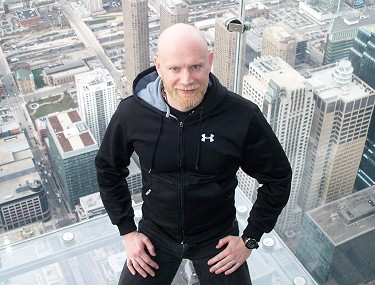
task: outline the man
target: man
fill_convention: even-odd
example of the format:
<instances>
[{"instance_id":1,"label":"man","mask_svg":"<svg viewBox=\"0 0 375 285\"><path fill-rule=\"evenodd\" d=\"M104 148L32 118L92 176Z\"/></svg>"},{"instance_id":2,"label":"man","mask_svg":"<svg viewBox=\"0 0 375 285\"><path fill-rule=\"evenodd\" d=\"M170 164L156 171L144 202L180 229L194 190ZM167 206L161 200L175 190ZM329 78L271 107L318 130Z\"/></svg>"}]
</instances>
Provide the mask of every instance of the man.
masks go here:
<instances>
[{"instance_id":1,"label":"man","mask_svg":"<svg viewBox=\"0 0 375 285\"><path fill-rule=\"evenodd\" d=\"M133 86L134 95L123 100L111 120L96 159L96 164L101 196L112 223L117 226L125 242L127 258L119 283L132 285L143 284L167 285L171 283L183 258L192 260L201 285L237 284L242 285L251 284L246 261L264 233L272 230L281 211L289 197L291 178L291 168L283 150L269 125L256 105L238 95L227 90L210 71L213 63L213 53L209 51L204 37L195 27L184 24L177 24L163 31L158 42L158 54L154 60L155 66L144 71L135 80ZM234 198L237 183L236 172L240 168L263 184L258 191L258 197L252 209L243 235L239 235ZM143 202L142 208L143 216L136 229L130 195L125 178L129 173L127 168L133 151L139 156L143 182L142 194Z\"/></svg>"}]
</instances>

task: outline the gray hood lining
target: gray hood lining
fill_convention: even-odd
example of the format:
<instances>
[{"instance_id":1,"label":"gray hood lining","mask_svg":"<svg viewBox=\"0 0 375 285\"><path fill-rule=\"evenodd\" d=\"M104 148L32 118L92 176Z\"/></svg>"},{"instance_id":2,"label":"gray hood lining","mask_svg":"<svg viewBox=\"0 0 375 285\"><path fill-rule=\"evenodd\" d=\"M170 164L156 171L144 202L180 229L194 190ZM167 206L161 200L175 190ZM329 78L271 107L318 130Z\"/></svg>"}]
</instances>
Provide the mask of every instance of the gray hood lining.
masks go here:
<instances>
[{"instance_id":1,"label":"gray hood lining","mask_svg":"<svg viewBox=\"0 0 375 285\"><path fill-rule=\"evenodd\" d=\"M170 117L170 109L164 100L161 91L163 84L160 76L158 76L157 72L152 72L141 79L138 83L135 88L135 93L138 97L146 102L150 105L161 111L166 113L166 117Z\"/></svg>"}]
</instances>

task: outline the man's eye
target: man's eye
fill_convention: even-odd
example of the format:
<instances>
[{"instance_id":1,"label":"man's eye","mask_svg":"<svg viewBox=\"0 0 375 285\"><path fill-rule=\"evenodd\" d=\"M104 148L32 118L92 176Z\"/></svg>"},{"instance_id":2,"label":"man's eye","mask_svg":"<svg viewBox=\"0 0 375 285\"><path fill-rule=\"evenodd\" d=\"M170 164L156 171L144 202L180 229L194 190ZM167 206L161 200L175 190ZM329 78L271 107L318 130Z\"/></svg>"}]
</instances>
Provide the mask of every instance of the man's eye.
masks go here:
<instances>
[{"instance_id":1,"label":"man's eye","mask_svg":"<svg viewBox=\"0 0 375 285\"><path fill-rule=\"evenodd\" d=\"M194 69L198 69L202 66L198 65L193 65L192 68Z\"/></svg>"},{"instance_id":2,"label":"man's eye","mask_svg":"<svg viewBox=\"0 0 375 285\"><path fill-rule=\"evenodd\" d=\"M174 71L178 71L180 69L176 67L172 67L171 70Z\"/></svg>"}]
</instances>

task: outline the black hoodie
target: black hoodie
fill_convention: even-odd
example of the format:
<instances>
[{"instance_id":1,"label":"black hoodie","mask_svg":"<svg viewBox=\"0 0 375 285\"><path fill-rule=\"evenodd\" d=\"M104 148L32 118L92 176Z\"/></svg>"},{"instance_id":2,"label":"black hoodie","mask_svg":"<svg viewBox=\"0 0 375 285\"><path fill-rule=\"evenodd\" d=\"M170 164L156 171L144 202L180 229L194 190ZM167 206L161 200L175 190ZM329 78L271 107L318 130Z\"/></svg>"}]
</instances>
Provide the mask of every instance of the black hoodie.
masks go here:
<instances>
[{"instance_id":1,"label":"black hoodie","mask_svg":"<svg viewBox=\"0 0 375 285\"><path fill-rule=\"evenodd\" d=\"M130 194L126 181L131 154L135 151L140 159L142 178L143 217L164 229L171 237L180 242L191 243L201 242L217 238L223 232L232 226L236 213L234 198L237 181L236 173L240 166L244 172L253 177L262 185L258 190L257 199L252 208L244 234L259 240L264 233L272 230L282 209L286 204L290 193L291 169L287 158L277 138L261 112L256 105L222 86L214 75L210 74L209 85L203 102L193 110L182 114L175 114L164 101L160 93L162 82L153 66L140 74L134 81L134 95L122 100L111 120L95 160L101 197L112 223L118 226L121 236L136 230Z\"/></svg>"}]
</instances>

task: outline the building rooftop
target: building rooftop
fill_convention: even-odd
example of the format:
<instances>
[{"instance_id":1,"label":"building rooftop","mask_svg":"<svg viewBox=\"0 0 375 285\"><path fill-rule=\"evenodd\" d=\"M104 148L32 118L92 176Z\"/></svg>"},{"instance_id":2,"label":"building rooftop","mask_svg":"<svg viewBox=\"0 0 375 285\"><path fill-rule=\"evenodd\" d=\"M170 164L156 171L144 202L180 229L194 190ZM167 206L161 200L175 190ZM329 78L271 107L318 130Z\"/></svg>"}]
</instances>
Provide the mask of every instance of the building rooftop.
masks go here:
<instances>
[{"instance_id":1,"label":"building rooftop","mask_svg":"<svg viewBox=\"0 0 375 285\"><path fill-rule=\"evenodd\" d=\"M17 11L16 12L16 13L20 20L30 19L35 18L40 16L38 10L36 9L27 9L29 10Z\"/></svg>"},{"instance_id":2,"label":"building rooftop","mask_svg":"<svg viewBox=\"0 0 375 285\"><path fill-rule=\"evenodd\" d=\"M282 43L287 43L291 41L295 41L299 42L303 41L307 41L307 40L306 36L302 34L291 28L284 23L282 22L278 22L277 24L270 26L269 26L264 29L264 33L268 33L271 34L275 41Z\"/></svg>"},{"instance_id":3,"label":"building rooftop","mask_svg":"<svg viewBox=\"0 0 375 285\"><path fill-rule=\"evenodd\" d=\"M282 59L279 57L264 56L254 60L250 65L252 67L256 66L261 69L264 74L264 77L271 81L271 79L281 87L286 87L284 88L290 89L290 87L293 87L293 90L300 88L305 88L305 84L303 83L307 80L303 76Z\"/></svg>"},{"instance_id":4,"label":"building rooftop","mask_svg":"<svg viewBox=\"0 0 375 285\"><path fill-rule=\"evenodd\" d=\"M116 227L112 225L107 215L103 215L50 233L0 248L0 280L6 280L12 284L78 284L82 283L94 285L98 284L117 284L119 273L122 269L126 256L123 243ZM254 285L287 284L303 284L310 285L317 284L283 243L274 231L263 236L259 249L253 251L252 256L248 259L248 263ZM242 231L245 226L249 210L251 206L243 194L237 190L236 203L240 230ZM141 204L137 204L135 208L136 223L140 220ZM190 274L184 265L185 274Z\"/></svg>"},{"instance_id":5,"label":"building rooftop","mask_svg":"<svg viewBox=\"0 0 375 285\"><path fill-rule=\"evenodd\" d=\"M49 75L66 71L77 68L83 67L87 66L86 65L85 61L80 59L79 60L75 60L67 62L67 63L52 67L48 67L44 68L44 73L47 75Z\"/></svg>"},{"instance_id":6,"label":"building rooftop","mask_svg":"<svg viewBox=\"0 0 375 285\"><path fill-rule=\"evenodd\" d=\"M12 179L4 182L0 182L0 186L2 190L0 194L0 204L14 200L16 200L28 196L33 193L32 188L36 188L40 186L41 182L38 174L34 168L33 172L30 168L29 171L23 171L18 174L20 175L13 175Z\"/></svg>"},{"instance_id":7,"label":"building rooftop","mask_svg":"<svg viewBox=\"0 0 375 285\"><path fill-rule=\"evenodd\" d=\"M9 152L14 153L22 151L30 148L30 147L24 134L24 133L20 132L0 139L0 154L3 153ZM8 124L0 126L2 127L2 131L10 131L14 130L19 131L20 127L19 123L10 123Z\"/></svg>"},{"instance_id":8,"label":"building rooftop","mask_svg":"<svg viewBox=\"0 0 375 285\"><path fill-rule=\"evenodd\" d=\"M31 71L26 69L20 69L16 71L16 80L29 80L33 79L33 75Z\"/></svg>"},{"instance_id":9,"label":"building rooftop","mask_svg":"<svg viewBox=\"0 0 375 285\"><path fill-rule=\"evenodd\" d=\"M182 0L164 0L160 1L160 3L164 7L168 9L172 9L176 7L181 7L179 8L187 7L186 3Z\"/></svg>"},{"instance_id":10,"label":"building rooftop","mask_svg":"<svg viewBox=\"0 0 375 285\"><path fill-rule=\"evenodd\" d=\"M0 139L0 183L1 187L0 187L2 194L11 185L1 183L7 183L7 179L8 180L14 179L20 172L26 170L28 173L31 168L35 172L35 167L32 160L33 156L25 136L23 133L21 133L4 138Z\"/></svg>"},{"instance_id":11,"label":"building rooftop","mask_svg":"<svg viewBox=\"0 0 375 285\"><path fill-rule=\"evenodd\" d=\"M97 145L96 142L84 121L82 121L77 109L72 110L55 114L49 115L47 119L49 125L51 126L50 131L54 139L59 150L61 155L73 151L79 150L88 147L92 146Z\"/></svg>"},{"instance_id":12,"label":"building rooftop","mask_svg":"<svg viewBox=\"0 0 375 285\"><path fill-rule=\"evenodd\" d=\"M79 199L80 201L81 207L87 212L95 209L102 208L104 207L103 203L100 197L100 193L98 192L84 196Z\"/></svg>"},{"instance_id":13,"label":"building rooftop","mask_svg":"<svg viewBox=\"0 0 375 285\"><path fill-rule=\"evenodd\" d=\"M308 81L314 89L315 91L322 99L327 100L337 101L339 99L343 101L351 101L355 100L375 94L375 91L360 79L352 74L352 70L349 60L342 60L338 63L335 63L314 69L310 70L309 75ZM337 78L341 76L337 76L341 64L345 65L343 73L348 79L345 84L338 84Z\"/></svg>"},{"instance_id":14,"label":"building rooftop","mask_svg":"<svg viewBox=\"0 0 375 285\"><path fill-rule=\"evenodd\" d=\"M41 182L33 161L33 156L25 136L24 132L1 139L0 143L0 204L4 203L30 195L32 192L29 186L38 186Z\"/></svg>"},{"instance_id":15,"label":"building rooftop","mask_svg":"<svg viewBox=\"0 0 375 285\"><path fill-rule=\"evenodd\" d=\"M374 24L375 13L375 9L370 9L368 8L363 14L359 14L358 10L354 10L347 13L347 14L340 17L336 17L332 26L332 33L340 32L349 30L353 29L357 29L364 26L369 26Z\"/></svg>"},{"instance_id":16,"label":"building rooftop","mask_svg":"<svg viewBox=\"0 0 375 285\"><path fill-rule=\"evenodd\" d=\"M307 213L307 214L322 230L335 246L337 246L356 236L360 236L367 232L374 231L375 229L375 185L366 189L357 192L353 194L315 209Z\"/></svg>"},{"instance_id":17,"label":"building rooftop","mask_svg":"<svg viewBox=\"0 0 375 285\"><path fill-rule=\"evenodd\" d=\"M262 3L260 2L252 2L254 3L249 3L245 4L245 11L248 10L256 9L261 10L268 9L268 7Z\"/></svg>"},{"instance_id":18,"label":"building rooftop","mask_svg":"<svg viewBox=\"0 0 375 285\"><path fill-rule=\"evenodd\" d=\"M106 87L109 86L114 86L113 79L108 70L104 69L99 69L99 68L91 71L80 74L78 74L75 76L77 84L82 87L87 88L91 90L95 90L98 88Z\"/></svg>"},{"instance_id":19,"label":"building rooftop","mask_svg":"<svg viewBox=\"0 0 375 285\"><path fill-rule=\"evenodd\" d=\"M249 46L255 51L260 53L262 48L262 35L259 33L253 31L255 30L251 29L247 34L246 32L246 42L248 46Z\"/></svg>"}]
</instances>

